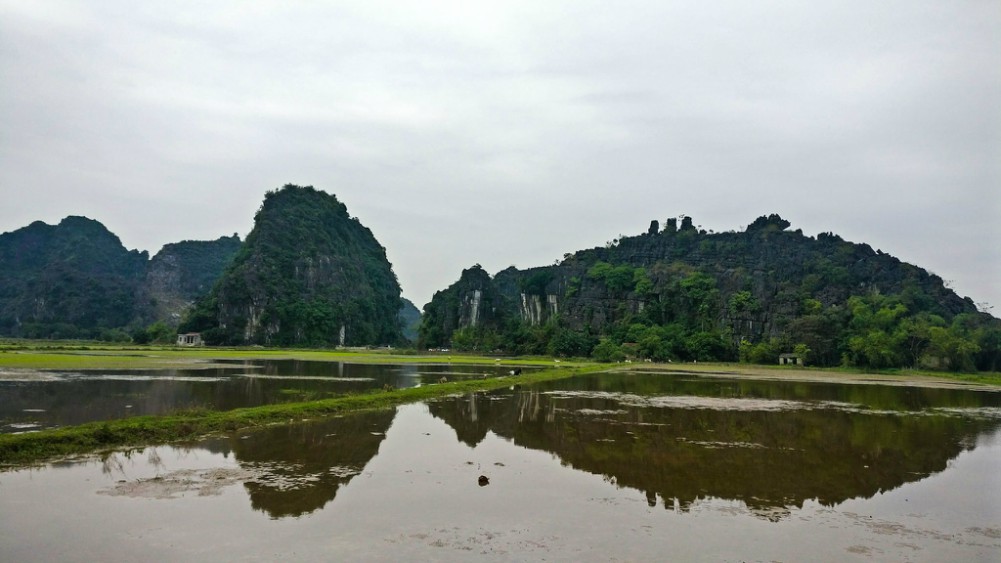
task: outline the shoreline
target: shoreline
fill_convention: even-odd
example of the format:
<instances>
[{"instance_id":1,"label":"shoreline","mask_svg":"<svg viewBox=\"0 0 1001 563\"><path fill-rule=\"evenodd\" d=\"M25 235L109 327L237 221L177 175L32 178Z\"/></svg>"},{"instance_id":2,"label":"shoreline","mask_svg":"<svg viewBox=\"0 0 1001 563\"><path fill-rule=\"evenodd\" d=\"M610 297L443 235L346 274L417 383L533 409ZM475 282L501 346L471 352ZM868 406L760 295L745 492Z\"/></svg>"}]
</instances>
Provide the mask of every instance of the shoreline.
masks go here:
<instances>
[{"instance_id":1,"label":"shoreline","mask_svg":"<svg viewBox=\"0 0 1001 563\"><path fill-rule=\"evenodd\" d=\"M990 376L984 377L985 381L959 379L948 374L939 375L924 373L878 373L854 372L826 369L787 368L744 364L714 364L655 364L635 365L629 370L638 373L663 374L688 374L703 377L747 379L770 381L796 381L816 383L822 383L899 386L944 389L957 389L993 392L1001 392L1001 383L989 382Z\"/></svg>"}]
</instances>

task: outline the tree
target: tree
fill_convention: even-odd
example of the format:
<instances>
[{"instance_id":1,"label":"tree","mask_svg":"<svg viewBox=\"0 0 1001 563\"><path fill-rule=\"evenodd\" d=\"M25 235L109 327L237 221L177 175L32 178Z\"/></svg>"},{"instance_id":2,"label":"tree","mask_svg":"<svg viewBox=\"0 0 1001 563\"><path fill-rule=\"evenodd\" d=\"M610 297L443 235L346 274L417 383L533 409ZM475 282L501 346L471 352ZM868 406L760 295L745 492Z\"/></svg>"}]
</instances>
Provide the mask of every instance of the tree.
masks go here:
<instances>
[{"instance_id":1,"label":"tree","mask_svg":"<svg viewBox=\"0 0 1001 563\"><path fill-rule=\"evenodd\" d=\"M806 344L800 343L794 346L793 351L796 354L800 357L802 363L806 364L812 354L812 350Z\"/></svg>"},{"instance_id":2,"label":"tree","mask_svg":"<svg viewBox=\"0 0 1001 563\"><path fill-rule=\"evenodd\" d=\"M686 338L685 343L689 358L694 360L705 361L721 360L725 358L727 354L727 345L722 339L720 334L713 332L700 331L692 334Z\"/></svg>"},{"instance_id":3,"label":"tree","mask_svg":"<svg viewBox=\"0 0 1001 563\"><path fill-rule=\"evenodd\" d=\"M948 329L941 327L932 327L928 329L929 341L926 355L933 364L952 371L971 371L975 370L974 356L980 349L976 343L965 339L958 335L956 330L952 328Z\"/></svg>"},{"instance_id":4,"label":"tree","mask_svg":"<svg viewBox=\"0 0 1001 563\"><path fill-rule=\"evenodd\" d=\"M548 354L552 356L569 357L587 357L591 355L593 349L596 345L596 341L585 332L567 329L558 329L555 334L549 342L547 349Z\"/></svg>"},{"instance_id":5,"label":"tree","mask_svg":"<svg viewBox=\"0 0 1001 563\"><path fill-rule=\"evenodd\" d=\"M849 339L849 348L853 365L882 369L900 365L900 358L899 351L893 338L883 330L873 329L862 335L854 336Z\"/></svg>"},{"instance_id":6,"label":"tree","mask_svg":"<svg viewBox=\"0 0 1001 563\"><path fill-rule=\"evenodd\" d=\"M621 346L609 339L602 339L594 348L592 352L592 358L599 362L619 362L625 360L626 356L622 350Z\"/></svg>"},{"instance_id":7,"label":"tree","mask_svg":"<svg viewBox=\"0 0 1001 563\"><path fill-rule=\"evenodd\" d=\"M687 306L691 326L703 331L712 326L717 310L719 292L714 278L702 272L695 272L681 280L680 285L683 303Z\"/></svg>"}]
</instances>

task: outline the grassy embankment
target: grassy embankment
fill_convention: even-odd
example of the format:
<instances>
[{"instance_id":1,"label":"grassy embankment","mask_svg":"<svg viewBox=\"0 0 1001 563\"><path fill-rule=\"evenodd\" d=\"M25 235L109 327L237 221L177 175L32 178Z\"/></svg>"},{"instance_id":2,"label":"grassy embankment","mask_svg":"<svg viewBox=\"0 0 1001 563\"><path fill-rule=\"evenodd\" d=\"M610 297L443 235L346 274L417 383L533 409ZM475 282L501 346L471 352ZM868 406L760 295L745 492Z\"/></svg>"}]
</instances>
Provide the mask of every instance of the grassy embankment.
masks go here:
<instances>
[{"instance_id":1,"label":"grassy embankment","mask_svg":"<svg viewBox=\"0 0 1001 563\"><path fill-rule=\"evenodd\" d=\"M0 339L0 368L48 370L125 369L192 369L217 366L212 360L256 360L342 361L352 363L395 364L457 364L529 366L554 366L557 362L553 358L531 357L483 356L460 353L427 353L393 349L352 349L346 350L310 349L224 348L181 348L170 346L119 345L84 341L37 341ZM808 373L814 375L824 374L873 375L907 378L928 378L960 381L1001 387L1001 372L959 373L910 369L865 370L861 368L841 367L787 366L709 362L696 364L688 363L658 364L665 371L718 372L722 369L736 376L745 375ZM595 364L587 360L562 360L561 367L583 367ZM630 366L636 368L651 364L635 363Z\"/></svg>"},{"instance_id":2,"label":"grassy embankment","mask_svg":"<svg viewBox=\"0 0 1001 563\"><path fill-rule=\"evenodd\" d=\"M605 370L610 367L590 364L546 369L522 375L452 382L390 391L379 391L308 402L286 403L224 411L188 411L162 416L143 416L21 434L0 434L0 466L23 465L63 456L101 451L115 448L152 445L189 440L207 434L233 431L279 423L286 423L368 409L386 408L401 404L456 394L475 392L566 378L582 373ZM52 367L41 360L50 359L47 354L28 363L35 367ZM465 363L490 363L491 359L464 357ZM539 363L551 366L553 361L512 361L519 364ZM382 363L396 363L396 357L380 355ZM360 355L352 355L344 358L357 361ZM259 352L253 351L250 356L260 358ZM298 352L287 354L302 359ZM0 360L0 366L13 367ZM223 357L217 354L209 354L213 358ZM370 355L364 358L375 361Z\"/></svg>"},{"instance_id":3,"label":"grassy embankment","mask_svg":"<svg viewBox=\"0 0 1001 563\"><path fill-rule=\"evenodd\" d=\"M200 367L214 367L214 360L289 360L389 364L457 364L539 366L554 366L554 360L549 358L516 358L443 353L425 354L401 353L395 350L331 350L231 348L193 348L87 345L47 346L29 346L0 343L0 368L49 370L72 369L76 370L97 369L196 369ZM560 364L567 367L591 366L591 362L564 362Z\"/></svg>"},{"instance_id":4,"label":"grassy embankment","mask_svg":"<svg viewBox=\"0 0 1001 563\"><path fill-rule=\"evenodd\" d=\"M736 363L674 363L674 364L654 364L656 371L681 371L738 377L819 380L828 380L834 383L870 380L903 383L916 385L955 382L973 384L978 386L1001 387L1001 372L987 372L963 373L910 369L896 369L864 370L860 368L842 367L786 366ZM642 369L643 364L633 364L634 369Z\"/></svg>"}]
</instances>

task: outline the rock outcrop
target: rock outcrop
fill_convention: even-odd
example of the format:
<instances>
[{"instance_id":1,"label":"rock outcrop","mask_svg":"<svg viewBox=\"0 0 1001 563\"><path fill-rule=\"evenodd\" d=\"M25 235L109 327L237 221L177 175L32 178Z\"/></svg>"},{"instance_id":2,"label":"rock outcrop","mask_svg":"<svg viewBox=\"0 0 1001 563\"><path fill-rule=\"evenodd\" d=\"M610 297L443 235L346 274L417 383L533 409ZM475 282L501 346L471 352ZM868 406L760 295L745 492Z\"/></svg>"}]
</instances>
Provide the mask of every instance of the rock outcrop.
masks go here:
<instances>
[{"instance_id":1,"label":"rock outcrop","mask_svg":"<svg viewBox=\"0 0 1001 563\"><path fill-rule=\"evenodd\" d=\"M165 245L150 261L146 272L145 289L151 316L155 319L176 327L195 300L209 292L242 244L236 234L230 237L222 237L214 241L185 241Z\"/></svg>"}]
</instances>

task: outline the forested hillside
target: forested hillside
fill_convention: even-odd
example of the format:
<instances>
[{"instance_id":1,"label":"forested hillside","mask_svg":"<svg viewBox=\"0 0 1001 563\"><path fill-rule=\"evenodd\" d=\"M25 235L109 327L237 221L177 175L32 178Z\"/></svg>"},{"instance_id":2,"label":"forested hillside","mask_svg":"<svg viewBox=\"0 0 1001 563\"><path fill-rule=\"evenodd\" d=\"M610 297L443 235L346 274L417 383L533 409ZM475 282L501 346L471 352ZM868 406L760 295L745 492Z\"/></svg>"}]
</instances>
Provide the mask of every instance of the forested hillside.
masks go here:
<instances>
[{"instance_id":1,"label":"forested hillside","mask_svg":"<svg viewBox=\"0 0 1001 563\"><path fill-rule=\"evenodd\" d=\"M109 341L147 341L157 338L165 342L173 340L172 334L182 315L197 297L206 294L242 243L236 235L212 241L186 241L166 245L151 261L147 252L126 249L117 236L96 220L70 216L55 226L37 222L18 230L0 235L0 335L48 339L99 339ZM147 326L156 334L148 335Z\"/></svg>"},{"instance_id":2,"label":"forested hillside","mask_svg":"<svg viewBox=\"0 0 1001 563\"><path fill-rule=\"evenodd\" d=\"M209 295L201 299L181 327L181 331L200 331L209 343L242 344L251 343L281 346L304 345L364 345L397 343L401 337L398 315L401 309L400 288L383 248L368 229L348 213L346 207L334 196L312 188L288 185L278 190L269 192L256 215L253 230Z\"/></svg>"},{"instance_id":3,"label":"forested hillside","mask_svg":"<svg viewBox=\"0 0 1001 563\"><path fill-rule=\"evenodd\" d=\"M141 322L142 313L137 297L144 277L148 253L126 250L119 239L98 222L84 217L70 216L53 226L38 221L18 230L0 235L0 334L34 338L88 338L127 339L127 335L118 329Z\"/></svg>"},{"instance_id":4,"label":"forested hillside","mask_svg":"<svg viewBox=\"0 0 1001 563\"><path fill-rule=\"evenodd\" d=\"M774 364L782 353L796 353L810 364L830 366L842 364L878 368L909 366L955 370L997 370L1001 365L1001 321L977 310L970 298L960 298L935 275L863 244L850 243L831 233L808 237L777 215L757 218L744 232L710 233L695 227L691 218L669 219L663 231L655 220L645 234L612 241L605 246L568 254L557 265L521 270L511 267L491 277L478 265L463 271L457 283L438 293L424 309L420 345L428 347L450 346L458 349L594 357L602 360L647 359L661 361L738 360Z\"/></svg>"}]
</instances>

